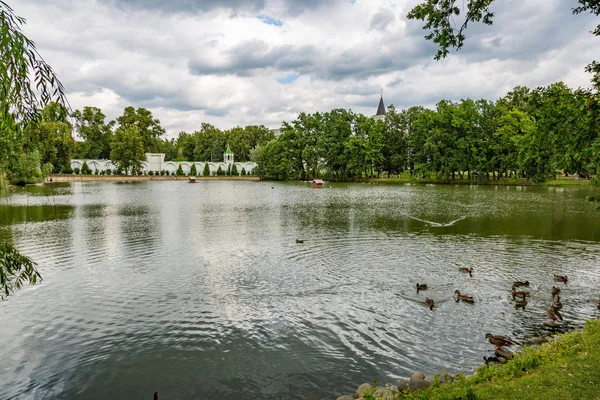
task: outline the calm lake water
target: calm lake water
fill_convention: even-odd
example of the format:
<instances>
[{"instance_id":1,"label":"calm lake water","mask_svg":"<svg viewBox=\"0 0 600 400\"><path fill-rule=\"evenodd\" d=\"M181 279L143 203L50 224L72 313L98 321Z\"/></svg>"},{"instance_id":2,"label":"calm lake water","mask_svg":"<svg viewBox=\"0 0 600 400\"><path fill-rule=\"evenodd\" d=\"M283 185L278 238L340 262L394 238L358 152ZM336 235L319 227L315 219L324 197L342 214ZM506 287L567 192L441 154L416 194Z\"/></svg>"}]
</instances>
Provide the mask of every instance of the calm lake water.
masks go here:
<instances>
[{"instance_id":1,"label":"calm lake water","mask_svg":"<svg viewBox=\"0 0 600 400\"><path fill-rule=\"evenodd\" d=\"M541 325L551 301L552 273L568 274L569 284L561 284L566 327L581 327L585 319L599 317L595 302L600 296L600 211L584 199L592 190L533 187L437 186L333 184L319 191L304 183L286 184L258 182L205 181L195 184L169 181L130 183L78 183L22 189L0 199L0 239L9 239L39 264L43 284L21 290L0 305L0 399L151 399L154 391L159 391L162 399L331 399L354 391L361 382L389 382L418 370L426 373L472 371L494 348L483 339L486 332L510 335L522 340L545 331ZM530 280L532 297L526 310L514 310L509 291L513 280ZM455 289L476 296L474 306L452 301ZM432 312L422 304L426 295L438 301ZM429 283L430 290L416 294L415 283ZM474 267L473 277L457 272L460 266ZM453 226L437 227L427 221L445 223L459 219Z\"/></svg>"}]
</instances>

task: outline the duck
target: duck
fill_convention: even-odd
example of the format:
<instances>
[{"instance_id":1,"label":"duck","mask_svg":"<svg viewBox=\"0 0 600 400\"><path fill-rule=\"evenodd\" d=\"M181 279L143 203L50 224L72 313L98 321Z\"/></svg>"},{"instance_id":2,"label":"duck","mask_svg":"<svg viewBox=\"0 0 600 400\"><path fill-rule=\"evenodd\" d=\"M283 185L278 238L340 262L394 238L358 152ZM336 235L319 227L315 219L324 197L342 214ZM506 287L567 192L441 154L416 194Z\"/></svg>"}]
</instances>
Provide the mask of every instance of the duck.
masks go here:
<instances>
[{"instance_id":1,"label":"duck","mask_svg":"<svg viewBox=\"0 0 600 400\"><path fill-rule=\"evenodd\" d=\"M434 300L431 299L427 297L425 300L425 303L428 307L429 305L430 310L433 310L433 308L435 304Z\"/></svg>"},{"instance_id":2,"label":"duck","mask_svg":"<svg viewBox=\"0 0 600 400\"><path fill-rule=\"evenodd\" d=\"M428 285L426 284L421 284L417 283L416 286L417 292L419 292L421 290L426 290L428 289Z\"/></svg>"},{"instance_id":3,"label":"duck","mask_svg":"<svg viewBox=\"0 0 600 400\"><path fill-rule=\"evenodd\" d=\"M488 341L490 343L496 346L494 350L498 350L500 347L507 346L511 346L515 345L514 341L511 339L505 336L497 335L493 335L490 333L486 333L485 337Z\"/></svg>"},{"instance_id":4,"label":"duck","mask_svg":"<svg viewBox=\"0 0 600 400\"><path fill-rule=\"evenodd\" d=\"M565 276L554 274L554 280L566 283L568 282L568 276L564 275Z\"/></svg>"},{"instance_id":5,"label":"duck","mask_svg":"<svg viewBox=\"0 0 600 400\"><path fill-rule=\"evenodd\" d=\"M552 306L554 308L557 310L563 309L562 308L562 304L560 300L560 297L557 295L553 301Z\"/></svg>"},{"instance_id":6,"label":"duck","mask_svg":"<svg viewBox=\"0 0 600 400\"><path fill-rule=\"evenodd\" d=\"M298 244L300 244L304 243L304 240L300 239L296 239L295 242Z\"/></svg>"},{"instance_id":7,"label":"duck","mask_svg":"<svg viewBox=\"0 0 600 400\"><path fill-rule=\"evenodd\" d=\"M458 270L463 273L469 273L469 276L472 277L473 268L460 267Z\"/></svg>"},{"instance_id":8,"label":"duck","mask_svg":"<svg viewBox=\"0 0 600 400\"><path fill-rule=\"evenodd\" d=\"M597 308L600 309L600 301L599 299L596 303Z\"/></svg>"},{"instance_id":9,"label":"duck","mask_svg":"<svg viewBox=\"0 0 600 400\"><path fill-rule=\"evenodd\" d=\"M553 297L558 296L556 295L560 294L561 290L560 288L553 286L551 290L552 294Z\"/></svg>"},{"instance_id":10,"label":"duck","mask_svg":"<svg viewBox=\"0 0 600 400\"><path fill-rule=\"evenodd\" d=\"M462 301L468 303L474 303L474 300L472 296L465 295L461 295L461 294L459 290L455 290L456 301Z\"/></svg>"},{"instance_id":11,"label":"duck","mask_svg":"<svg viewBox=\"0 0 600 400\"><path fill-rule=\"evenodd\" d=\"M530 296L530 294L529 292L521 291L516 291L515 287L513 285L512 290L512 296L514 300L516 297L520 297L523 299L524 299L528 296Z\"/></svg>"},{"instance_id":12,"label":"duck","mask_svg":"<svg viewBox=\"0 0 600 400\"><path fill-rule=\"evenodd\" d=\"M528 303L526 299L524 298L520 300L516 300L515 304L515 308L523 308L523 310Z\"/></svg>"},{"instance_id":13,"label":"duck","mask_svg":"<svg viewBox=\"0 0 600 400\"><path fill-rule=\"evenodd\" d=\"M563 317L562 316L559 312L559 310L554 307L554 305L553 304L546 312L546 314L551 321L554 322L558 320L563 321Z\"/></svg>"},{"instance_id":14,"label":"duck","mask_svg":"<svg viewBox=\"0 0 600 400\"><path fill-rule=\"evenodd\" d=\"M528 280L526 281L516 281L513 283L513 287L529 286L529 282Z\"/></svg>"}]
</instances>

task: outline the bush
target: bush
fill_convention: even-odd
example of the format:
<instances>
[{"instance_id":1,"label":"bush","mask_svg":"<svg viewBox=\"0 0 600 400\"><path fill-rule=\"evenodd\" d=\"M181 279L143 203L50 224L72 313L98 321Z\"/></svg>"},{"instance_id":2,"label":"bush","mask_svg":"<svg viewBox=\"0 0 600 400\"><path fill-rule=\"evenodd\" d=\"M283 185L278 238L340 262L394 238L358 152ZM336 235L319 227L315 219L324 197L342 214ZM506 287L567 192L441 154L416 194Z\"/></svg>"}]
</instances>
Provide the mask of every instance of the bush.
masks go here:
<instances>
[{"instance_id":1,"label":"bush","mask_svg":"<svg viewBox=\"0 0 600 400\"><path fill-rule=\"evenodd\" d=\"M220 165L219 167L216 174L218 176L223 176L224 174L224 172L222 168L221 167Z\"/></svg>"},{"instance_id":2,"label":"bush","mask_svg":"<svg viewBox=\"0 0 600 400\"><path fill-rule=\"evenodd\" d=\"M80 169L77 167L73 169L73 173L76 175L78 175L80 173Z\"/></svg>"},{"instance_id":3,"label":"bush","mask_svg":"<svg viewBox=\"0 0 600 400\"><path fill-rule=\"evenodd\" d=\"M111 175L112 172L111 169L106 169L105 172L106 175Z\"/></svg>"},{"instance_id":4,"label":"bush","mask_svg":"<svg viewBox=\"0 0 600 400\"><path fill-rule=\"evenodd\" d=\"M148 171L148 176L154 176L154 172L152 171Z\"/></svg>"},{"instance_id":5,"label":"bush","mask_svg":"<svg viewBox=\"0 0 600 400\"><path fill-rule=\"evenodd\" d=\"M183 176L184 174L182 167L182 166L180 163L177 169L176 174L178 176Z\"/></svg>"},{"instance_id":6,"label":"bush","mask_svg":"<svg viewBox=\"0 0 600 400\"><path fill-rule=\"evenodd\" d=\"M190 170L189 175L191 176L195 176L197 175L197 171L195 163L193 163Z\"/></svg>"},{"instance_id":7,"label":"bush","mask_svg":"<svg viewBox=\"0 0 600 400\"><path fill-rule=\"evenodd\" d=\"M241 173L242 176L245 176L247 173L245 169L246 168L242 168Z\"/></svg>"},{"instance_id":8,"label":"bush","mask_svg":"<svg viewBox=\"0 0 600 400\"><path fill-rule=\"evenodd\" d=\"M99 171L96 169L94 172L95 175L99 175Z\"/></svg>"},{"instance_id":9,"label":"bush","mask_svg":"<svg viewBox=\"0 0 600 400\"><path fill-rule=\"evenodd\" d=\"M62 173L67 174L72 174L73 172L73 170L69 164L68 164L64 166L62 170Z\"/></svg>"},{"instance_id":10,"label":"bush","mask_svg":"<svg viewBox=\"0 0 600 400\"><path fill-rule=\"evenodd\" d=\"M92 172L88 165L86 161L85 160L81 168L81 173L84 174L91 174Z\"/></svg>"},{"instance_id":11,"label":"bush","mask_svg":"<svg viewBox=\"0 0 600 400\"><path fill-rule=\"evenodd\" d=\"M235 176L239 176L239 173L235 164L232 164L231 171L231 175Z\"/></svg>"},{"instance_id":12,"label":"bush","mask_svg":"<svg viewBox=\"0 0 600 400\"><path fill-rule=\"evenodd\" d=\"M206 162L204 166L203 172L203 176L209 176L211 175L208 162Z\"/></svg>"}]
</instances>

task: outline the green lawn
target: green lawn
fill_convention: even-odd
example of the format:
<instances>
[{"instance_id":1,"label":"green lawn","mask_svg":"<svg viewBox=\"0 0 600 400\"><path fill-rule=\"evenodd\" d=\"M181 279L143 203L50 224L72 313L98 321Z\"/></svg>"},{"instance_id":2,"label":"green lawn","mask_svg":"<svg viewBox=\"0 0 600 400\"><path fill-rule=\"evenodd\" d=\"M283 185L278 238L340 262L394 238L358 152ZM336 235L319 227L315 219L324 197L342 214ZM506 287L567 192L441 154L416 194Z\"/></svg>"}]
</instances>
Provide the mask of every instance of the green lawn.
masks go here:
<instances>
[{"instance_id":1,"label":"green lawn","mask_svg":"<svg viewBox=\"0 0 600 400\"><path fill-rule=\"evenodd\" d=\"M434 400L459 400L516 399L520 400L547 399L600 399L600 321L588 321L584 330L570 332L561 336L560 339L543 345L537 349L527 348L514 359L503 365L482 366L478 368L476 375L468 379L461 378L453 383L443 384L437 382L428 389L411 393L397 393L395 399ZM377 399L372 396L366 396L365 399Z\"/></svg>"}]
</instances>

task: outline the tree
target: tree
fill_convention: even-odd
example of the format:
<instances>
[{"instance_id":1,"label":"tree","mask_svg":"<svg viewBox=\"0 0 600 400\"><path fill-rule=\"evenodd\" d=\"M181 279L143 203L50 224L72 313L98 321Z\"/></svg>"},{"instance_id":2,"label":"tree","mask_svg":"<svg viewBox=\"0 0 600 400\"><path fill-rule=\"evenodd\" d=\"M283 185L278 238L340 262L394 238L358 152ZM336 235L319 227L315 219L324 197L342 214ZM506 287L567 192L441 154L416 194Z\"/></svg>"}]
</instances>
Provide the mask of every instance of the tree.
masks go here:
<instances>
[{"instance_id":1,"label":"tree","mask_svg":"<svg viewBox=\"0 0 600 400\"><path fill-rule=\"evenodd\" d=\"M189 175L191 176L195 176L197 175L197 171L195 163L192 163L192 165L190 169Z\"/></svg>"},{"instance_id":2,"label":"tree","mask_svg":"<svg viewBox=\"0 0 600 400\"><path fill-rule=\"evenodd\" d=\"M206 162L204 166L203 172L203 176L210 176L210 171L208 162Z\"/></svg>"},{"instance_id":3,"label":"tree","mask_svg":"<svg viewBox=\"0 0 600 400\"><path fill-rule=\"evenodd\" d=\"M137 128L142 141L143 153L153 153L158 151L160 147L160 138L166 131L162 128L158 119L154 119L151 112L144 108L138 108L137 110L133 107L129 106L124 109L124 114L116 119L120 128L127 128L133 126Z\"/></svg>"},{"instance_id":4,"label":"tree","mask_svg":"<svg viewBox=\"0 0 600 400\"><path fill-rule=\"evenodd\" d=\"M221 167L222 166L219 166L217 172L217 176L223 176L225 173Z\"/></svg>"},{"instance_id":5,"label":"tree","mask_svg":"<svg viewBox=\"0 0 600 400\"><path fill-rule=\"evenodd\" d=\"M25 283L34 284L41 280L41 276L36 268L36 264L29 258L20 254L12 245L5 243L0 243L0 299L5 300L15 290L20 289Z\"/></svg>"},{"instance_id":6,"label":"tree","mask_svg":"<svg viewBox=\"0 0 600 400\"><path fill-rule=\"evenodd\" d=\"M176 175L179 176L183 176L184 174L182 167L182 166L180 163L176 171Z\"/></svg>"},{"instance_id":7,"label":"tree","mask_svg":"<svg viewBox=\"0 0 600 400\"><path fill-rule=\"evenodd\" d=\"M116 130L112 144L112 149L110 155L110 159L117 169L125 172L126 173L139 173L141 170L141 161L144 157L144 153L143 140L136 125L131 125L126 127L121 126Z\"/></svg>"},{"instance_id":8,"label":"tree","mask_svg":"<svg viewBox=\"0 0 600 400\"><path fill-rule=\"evenodd\" d=\"M82 111L76 110L73 114L75 121L75 127L78 135L84 140L82 149L78 157L86 159L110 159L111 144L113 135L112 130L115 121L105 122L106 117L98 107L93 107L85 106Z\"/></svg>"},{"instance_id":9,"label":"tree","mask_svg":"<svg viewBox=\"0 0 600 400\"><path fill-rule=\"evenodd\" d=\"M235 164L236 163L232 164L231 171L231 175L235 176L239 176L239 173Z\"/></svg>"},{"instance_id":10,"label":"tree","mask_svg":"<svg viewBox=\"0 0 600 400\"><path fill-rule=\"evenodd\" d=\"M17 155L9 174L9 179L17 185L22 185L41 182L43 179L41 168L41 158L38 150L35 149L28 152ZM0 252L0 258L2 255Z\"/></svg>"},{"instance_id":11,"label":"tree","mask_svg":"<svg viewBox=\"0 0 600 400\"><path fill-rule=\"evenodd\" d=\"M81 169L81 173L85 175L89 174L93 173L92 172L88 165L86 161L84 161L82 166Z\"/></svg>"}]
</instances>

